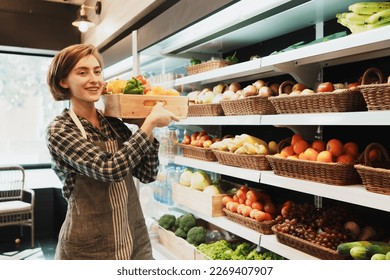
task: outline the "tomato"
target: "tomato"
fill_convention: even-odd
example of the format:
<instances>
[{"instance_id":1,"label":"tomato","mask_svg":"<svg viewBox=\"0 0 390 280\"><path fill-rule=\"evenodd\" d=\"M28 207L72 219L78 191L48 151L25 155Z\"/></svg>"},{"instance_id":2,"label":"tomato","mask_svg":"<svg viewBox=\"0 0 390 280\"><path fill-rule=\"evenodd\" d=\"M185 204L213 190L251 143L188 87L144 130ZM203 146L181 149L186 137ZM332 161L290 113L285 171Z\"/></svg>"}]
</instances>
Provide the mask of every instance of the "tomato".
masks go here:
<instances>
[{"instance_id":1,"label":"tomato","mask_svg":"<svg viewBox=\"0 0 390 280\"><path fill-rule=\"evenodd\" d=\"M147 84L147 82L145 78L141 75L137 75L135 78L140 81L143 85Z\"/></svg>"},{"instance_id":2,"label":"tomato","mask_svg":"<svg viewBox=\"0 0 390 280\"><path fill-rule=\"evenodd\" d=\"M226 206L227 203L230 202L234 201L232 197L227 195L223 197L222 200L223 205Z\"/></svg>"},{"instance_id":3,"label":"tomato","mask_svg":"<svg viewBox=\"0 0 390 280\"><path fill-rule=\"evenodd\" d=\"M320 83L317 88L317 92L332 92L334 91L334 87L332 83L330 82L322 82L324 83Z\"/></svg>"}]
</instances>

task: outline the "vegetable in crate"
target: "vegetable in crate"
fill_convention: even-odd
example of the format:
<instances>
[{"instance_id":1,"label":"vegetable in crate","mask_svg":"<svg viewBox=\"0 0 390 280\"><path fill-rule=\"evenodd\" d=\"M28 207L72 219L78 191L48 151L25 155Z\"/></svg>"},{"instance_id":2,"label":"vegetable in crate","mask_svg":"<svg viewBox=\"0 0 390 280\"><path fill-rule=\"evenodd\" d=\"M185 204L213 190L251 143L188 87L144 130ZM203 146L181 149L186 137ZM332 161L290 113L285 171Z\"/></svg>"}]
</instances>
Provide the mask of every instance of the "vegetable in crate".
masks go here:
<instances>
[{"instance_id":1,"label":"vegetable in crate","mask_svg":"<svg viewBox=\"0 0 390 280\"><path fill-rule=\"evenodd\" d=\"M144 93L145 86L144 88L143 83L136 78L134 76L132 79L128 80L126 85L124 89L124 94L138 94L140 95Z\"/></svg>"},{"instance_id":2,"label":"vegetable in crate","mask_svg":"<svg viewBox=\"0 0 390 280\"><path fill-rule=\"evenodd\" d=\"M184 232L188 233L188 231L192 228L196 226L196 220L193 214L192 213L188 213L181 216L179 222L179 228L183 230Z\"/></svg>"},{"instance_id":3,"label":"vegetable in crate","mask_svg":"<svg viewBox=\"0 0 390 280\"><path fill-rule=\"evenodd\" d=\"M171 230L174 226L176 221L176 217L174 215L168 214L163 214L158 221L159 226L160 226L167 230Z\"/></svg>"},{"instance_id":4,"label":"vegetable in crate","mask_svg":"<svg viewBox=\"0 0 390 280\"><path fill-rule=\"evenodd\" d=\"M190 64L192 65L196 65L201 63L201 60L199 59L193 58L190 60Z\"/></svg>"},{"instance_id":5,"label":"vegetable in crate","mask_svg":"<svg viewBox=\"0 0 390 280\"><path fill-rule=\"evenodd\" d=\"M232 64L238 63L239 60L238 59L236 56L236 52L231 56L227 56L225 59L225 61L230 62Z\"/></svg>"},{"instance_id":6,"label":"vegetable in crate","mask_svg":"<svg viewBox=\"0 0 390 280\"><path fill-rule=\"evenodd\" d=\"M195 226L197 227L193 227L188 231L187 235L187 239L186 239L189 243L194 245L197 246L200 244L205 242L206 234L206 229L202 226Z\"/></svg>"}]
</instances>

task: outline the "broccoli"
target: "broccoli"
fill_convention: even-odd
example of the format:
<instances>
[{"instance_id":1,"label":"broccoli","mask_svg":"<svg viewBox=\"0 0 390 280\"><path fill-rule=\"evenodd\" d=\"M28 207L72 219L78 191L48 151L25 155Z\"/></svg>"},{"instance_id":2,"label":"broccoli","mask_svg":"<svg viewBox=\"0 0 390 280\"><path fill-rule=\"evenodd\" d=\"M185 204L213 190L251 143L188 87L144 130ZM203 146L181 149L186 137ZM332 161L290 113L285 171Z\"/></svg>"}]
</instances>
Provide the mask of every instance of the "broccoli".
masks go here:
<instances>
[{"instance_id":1,"label":"broccoli","mask_svg":"<svg viewBox=\"0 0 390 280\"><path fill-rule=\"evenodd\" d=\"M167 230L171 230L175 224L176 221L176 217L173 215L169 214L165 214L161 216L158 222L158 224L162 227Z\"/></svg>"},{"instance_id":2,"label":"broccoli","mask_svg":"<svg viewBox=\"0 0 390 280\"><path fill-rule=\"evenodd\" d=\"M200 245L200 244L205 242L206 233L206 229L202 226L195 226L197 227L193 227L188 231L186 240L190 243L196 246Z\"/></svg>"},{"instance_id":3,"label":"broccoli","mask_svg":"<svg viewBox=\"0 0 390 280\"><path fill-rule=\"evenodd\" d=\"M179 229L180 227L184 232L188 233L188 231L192 228L196 226L196 220L193 214L192 213L188 213L183 215L180 217L179 225Z\"/></svg>"},{"instance_id":4,"label":"broccoli","mask_svg":"<svg viewBox=\"0 0 390 280\"><path fill-rule=\"evenodd\" d=\"M175 235L184 239L188 238L187 237L187 233L183 230L181 228L177 228L175 232Z\"/></svg>"}]
</instances>

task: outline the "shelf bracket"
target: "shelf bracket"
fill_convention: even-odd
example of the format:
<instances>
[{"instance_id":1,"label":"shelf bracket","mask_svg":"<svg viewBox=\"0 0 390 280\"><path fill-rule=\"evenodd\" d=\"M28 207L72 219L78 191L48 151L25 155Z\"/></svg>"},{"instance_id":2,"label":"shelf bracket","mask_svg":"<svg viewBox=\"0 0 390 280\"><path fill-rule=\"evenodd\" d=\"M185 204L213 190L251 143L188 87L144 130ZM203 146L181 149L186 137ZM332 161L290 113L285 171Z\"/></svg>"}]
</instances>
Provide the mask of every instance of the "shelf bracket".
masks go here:
<instances>
[{"instance_id":1,"label":"shelf bracket","mask_svg":"<svg viewBox=\"0 0 390 280\"><path fill-rule=\"evenodd\" d=\"M321 70L320 65L318 64L303 65L299 65L299 61L294 61L292 66L290 63L289 63L274 65L274 68L279 70L280 72L289 73L297 82L302 83L308 86L309 87L313 87L319 82L318 79L318 74Z\"/></svg>"},{"instance_id":2,"label":"shelf bracket","mask_svg":"<svg viewBox=\"0 0 390 280\"><path fill-rule=\"evenodd\" d=\"M323 207L322 202L322 197L320 196L315 195L314 198L314 203L316 208L319 209Z\"/></svg>"}]
</instances>

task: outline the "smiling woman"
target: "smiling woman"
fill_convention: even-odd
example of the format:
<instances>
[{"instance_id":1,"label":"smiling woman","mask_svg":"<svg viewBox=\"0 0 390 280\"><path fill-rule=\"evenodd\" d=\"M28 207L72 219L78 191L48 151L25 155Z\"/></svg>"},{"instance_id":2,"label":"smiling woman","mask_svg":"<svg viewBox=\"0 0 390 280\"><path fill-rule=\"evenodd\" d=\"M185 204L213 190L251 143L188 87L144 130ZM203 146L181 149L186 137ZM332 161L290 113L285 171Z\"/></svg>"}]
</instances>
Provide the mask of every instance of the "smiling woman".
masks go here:
<instances>
[{"instance_id":1,"label":"smiling woman","mask_svg":"<svg viewBox=\"0 0 390 280\"><path fill-rule=\"evenodd\" d=\"M63 102L54 102L50 94L45 80L48 67L52 57L47 57L4 53L0 53L0 129L1 133L0 142L0 164L21 164L25 165L46 164L50 163L50 157L45 142L45 128L48 122L64 108L66 104Z\"/></svg>"}]
</instances>

